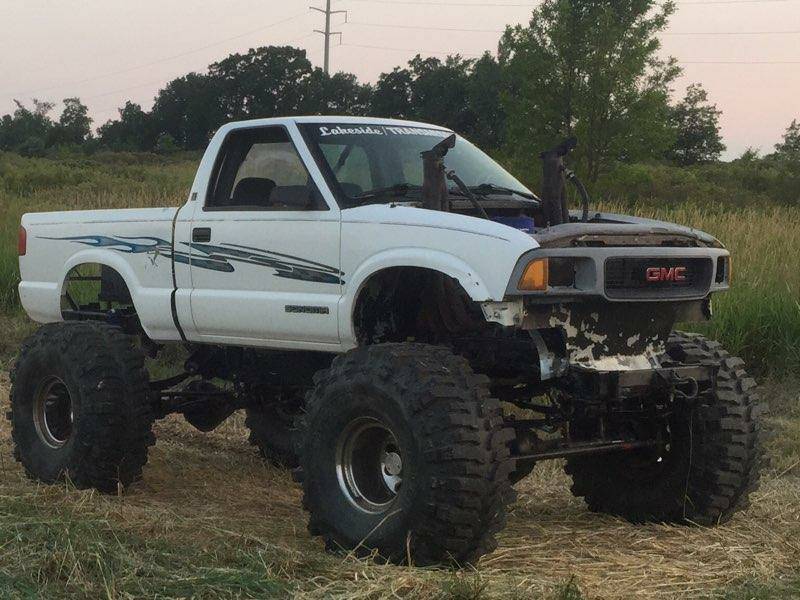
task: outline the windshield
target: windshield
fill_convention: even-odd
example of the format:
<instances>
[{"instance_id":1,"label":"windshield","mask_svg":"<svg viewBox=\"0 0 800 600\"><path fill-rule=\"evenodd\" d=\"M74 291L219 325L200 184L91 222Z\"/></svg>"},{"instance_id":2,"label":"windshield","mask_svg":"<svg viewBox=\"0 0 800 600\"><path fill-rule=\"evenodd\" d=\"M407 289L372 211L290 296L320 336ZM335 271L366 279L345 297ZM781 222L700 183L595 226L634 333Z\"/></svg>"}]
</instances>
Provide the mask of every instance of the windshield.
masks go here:
<instances>
[{"instance_id":1,"label":"windshield","mask_svg":"<svg viewBox=\"0 0 800 600\"><path fill-rule=\"evenodd\" d=\"M398 197L412 196L420 191L423 181L423 163L420 152L428 150L453 132L438 129L404 126L376 125L349 124L305 124L300 126L328 177L333 179L343 208L370 202L389 201ZM471 187L488 186L530 195L530 191L521 183L487 155L463 138L458 137L456 145L445 157L446 168L455 170L466 185Z\"/></svg>"}]
</instances>

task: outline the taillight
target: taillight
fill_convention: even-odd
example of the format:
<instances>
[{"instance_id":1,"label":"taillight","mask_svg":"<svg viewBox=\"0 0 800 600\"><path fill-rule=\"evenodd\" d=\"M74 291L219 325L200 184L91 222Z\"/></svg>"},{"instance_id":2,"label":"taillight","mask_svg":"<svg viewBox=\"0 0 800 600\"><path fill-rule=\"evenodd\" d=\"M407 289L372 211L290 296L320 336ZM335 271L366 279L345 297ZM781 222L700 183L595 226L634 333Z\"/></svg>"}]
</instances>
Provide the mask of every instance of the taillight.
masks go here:
<instances>
[{"instance_id":1,"label":"taillight","mask_svg":"<svg viewBox=\"0 0 800 600\"><path fill-rule=\"evenodd\" d=\"M18 241L18 255L23 257L26 253L27 247L27 233L24 227L20 226L19 230Z\"/></svg>"}]
</instances>

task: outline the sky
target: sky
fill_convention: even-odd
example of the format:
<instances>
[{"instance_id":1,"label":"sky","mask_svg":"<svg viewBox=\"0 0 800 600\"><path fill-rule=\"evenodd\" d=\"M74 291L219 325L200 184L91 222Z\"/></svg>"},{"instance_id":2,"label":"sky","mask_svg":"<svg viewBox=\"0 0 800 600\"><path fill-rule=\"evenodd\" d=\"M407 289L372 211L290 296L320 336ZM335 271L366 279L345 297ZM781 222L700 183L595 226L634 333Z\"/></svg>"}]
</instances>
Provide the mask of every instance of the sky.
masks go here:
<instances>
[{"instance_id":1,"label":"sky","mask_svg":"<svg viewBox=\"0 0 800 600\"><path fill-rule=\"evenodd\" d=\"M263 45L290 44L307 49L312 63L322 65L323 38L312 30L323 28L323 15L309 9L309 5L324 6L324 0L0 0L0 115L14 111L14 98L29 103L32 97L56 102L76 95L88 105L96 126L118 115L117 110L128 99L149 108L156 93L167 81L191 71L203 71L208 64L232 53ZM675 85L675 96L681 96L689 83L701 82L722 113L722 133L728 148L723 158L734 158L750 147L769 152L793 119L800 119L800 0L688 0L680 2L662 39L662 55L677 57L685 72ZM502 29L508 24L528 23L535 0L334 0L332 8L348 12L333 16L334 30L342 32L342 41L333 40L331 69L355 73L362 81L374 82L380 74L406 62L417 53L444 57L448 52L471 56L495 49Z\"/></svg>"}]
</instances>

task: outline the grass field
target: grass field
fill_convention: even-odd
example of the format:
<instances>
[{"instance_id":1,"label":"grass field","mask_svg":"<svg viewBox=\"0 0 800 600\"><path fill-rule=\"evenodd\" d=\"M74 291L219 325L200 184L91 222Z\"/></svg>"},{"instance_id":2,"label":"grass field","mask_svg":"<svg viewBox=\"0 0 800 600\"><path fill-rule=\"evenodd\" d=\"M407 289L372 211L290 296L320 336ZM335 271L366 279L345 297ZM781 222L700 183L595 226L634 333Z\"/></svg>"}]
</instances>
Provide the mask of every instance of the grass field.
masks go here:
<instances>
[{"instance_id":1,"label":"grass field","mask_svg":"<svg viewBox=\"0 0 800 600\"><path fill-rule=\"evenodd\" d=\"M772 462L751 508L724 526L711 529L657 525L638 526L590 513L571 495L558 463L541 464L531 477L517 485L520 493L497 552L484 558L478 568L458 571L386 566L328 554L307 535L298 490L286 472L264 464L247 444L241 419L235 418L212 434L197 433L176 417L157 424L158 439L142 482L123 497L108 497L63 486L41 487L27 480L12 457L7 421L0 419L0 598L262 598L266 597L353 598L633 598L705 597L735 600L800 597L800 275L800 209L773 206L730 209L723 206L680 205L661 210L645 202L627 211L689 224L719 236L734 254L734 290L715 300L716 319L704 329L744 356L766 383L762 392L771 405L769 452ZM0 413L6 413L8 384L7 366L21 338L32 328L19 311L16 298L16 237L20 214L30 210L178 205L184 201L196 165L192 160L122 155L55 161L0 155Z\"/></svg>"}]
</instances>

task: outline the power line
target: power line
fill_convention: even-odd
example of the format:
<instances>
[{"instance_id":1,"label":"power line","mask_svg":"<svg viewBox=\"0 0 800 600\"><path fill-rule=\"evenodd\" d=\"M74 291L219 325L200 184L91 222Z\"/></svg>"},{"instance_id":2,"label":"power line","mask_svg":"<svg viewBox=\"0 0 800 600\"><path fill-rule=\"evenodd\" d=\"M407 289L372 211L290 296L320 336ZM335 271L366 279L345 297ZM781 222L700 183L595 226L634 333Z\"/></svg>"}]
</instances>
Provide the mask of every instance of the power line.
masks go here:
<instances>
[{"instance_id":1,"label":"power line","mask_svg":"<svg viewBox=\"0 0 800 600\"><path fill-rule=\"evenodd\" d=\"M152 85L156 85L164 82L165 78L163 77L159 79L140 84L137 84L118 89L112 91L94 95L82 97L82 100L90 100L109 96L115 94L146 87ZM310 33L303 36L297 37L285 42L285 44L291 44L297 41L311 37L314 33ZM102 107L97 110L111 110L115 107L107 106L109 107ZM178 75L174 77L181 77Z\"/></svg>"},{"instance_id":2,"label":"power line","mask_svg":"<svg viewBox=\"0 0 800 600\"><path fill-rule=\"evenodd\" d=\"M713 65L789 65L800 64L800 61L726 61L677 61L681 64L702 65L702 64Z\"/></svg>"},{"instance_id":3,"label":"power line","mask_svg":"<svg viewBox=\"0 0 800 600\"><path fill-rule=\"evenodd\" d=\"M25 96L42 92L88 83L126 73L167 62L217 46L231 41L236 40L291 21L303 16L308 13L303 12L287 18L249 31L244 33L221 40L193 49L174 55L120 70L90 77L80 80L13 94L13 96Z\"/></svg>"},{"instance_id":4,"label":"power line","mask_svg":"<svg viewBox=\"0 0 800 600\"><path fill-rule=\"evenodd\" d=\"M350 0L348 1L369 4L394 5L442 6L465 7L509 7L534 8L536 4L530 3L510 3L480 2L476 3L462 2L438 2L434 1L428 2L421 0ZM795 2L799 0L699 0L695 1L685 1L675 3L682 6L703 5L714 5L723 4L727 5L742 4L751 4Z\"/></svg>"},{"instance_id":5,"label":"power line","mask_svg":"<svg viewBox=\"0 0 800 600\"><path fill-rule=\"evenodd\" d=\"M163 77L157 80L152 80L144 83L132 85L106 92L89 96L82 96L81 99L86 101L105 97L120 93L154 85L162 84L166 78ZM100 115L111 114L120 108L116 106L107 105L92 111L95 115L100 114ZM291 44L297 41L311 37L314 33L310 33L303 36L300 36L287 41L285 44ZM181 77L179 75L174 77Z\"/></svg>"},{"instance_id":6,"label":"power line","mask_svg":"<svg viewBox=\"0 0 800 600\"><path fill-rule=\"evenodd\" d=\"M519 4L511 3L486 3L442 2L428 2L417 0L349 0L351 1L369 4L383 4L406 5L441 6L468 7L519 7L532 8L535 6L530 3Z\"/></svg>"},{"instance_id":7,"label":"power line","mask_svg":"<svg viewBox=\"0 0 800 600\"><path fill-rule=\"evenodd\" d=\"M159 78L159 79L140 84L129 86L122 88L98 94L83 97L81 100L90 100L105 97L124 92L163 83L164 78Z\"/></svg>"},{"instance_id":8,"label":"power line","mask_svg":"<svg viewBox=\"0 0 800 600\"><path fill-rule=\"evenodd\" d=\"M473 57L477 58L482 56L482 54L459 52L434 51L430 50L405 48L389 47L347 43L341 45L344 47L351 47L358 48L403 52L413 52L421 54L425 54L449 56L457 54L466 57Z\"/></svg>"},{"instance_id":9,"label":"power line","mask_svg":"<svg viewBox=\"0 0 800 600\"><path fill-rule=\"evenodd\" d=\"M785 30L783 31L733 31L711 32L664 32L660 35L675 36L692 36L696 35L717 36L755 35L781 35L800 34L800 30Z\"/></svg>"},{"instance_id":10,"label":"power line","mask_svg":"<svg viewBox=\"0 0 800 600\"><path fill-rule=\"evenodd\" d=\"M504 33L504 30L490 29L449 28L441 27L419 26L392 24L370 23L350 21L347 24L383 28L407 29L420 30L443 31L478 33Z\"/></svg>"},{"instance_id":11,"label":"power line","mask_svg":"<svg viewBox=\"0 0 800 600\"><path fill-rule=\"evenodd\" d=\"M460 28L440 27L394 24L372 23L350 21L349 24L356 25L383 28L408 29L420 30L443 31L478 33L503 33L505 30L491 29L478 29ZM777 35L800 34L800 30L786 30L782 31L733 31L711 32L664 32L660 35L682 36L705 35L713 36L718 35Z\"/></svg>"},{"instance_id":12,"label":"power line","mask_svg":"<svg viewBox=\"0 0 800 600\"><path fill-rule=\"evenodd\" d=\"M480 58L483 54L465 52L457 50L453 51L438 51L423 49L391 47L372 45L346 43L341 45L344 47L403 52L412 52L424 54L448 56L457 55L473 58ZM690 61L678 60L679 64L702 65L702 64L715 65L789 65L800 64L800 60L752 60L748 61L726 60L690 60Z\"/></svg>"},{"instance_id":13,"label":"power line","mask_svg":"<svg viewBox=\"0 0 800 600\"><path fill-rule=\"evenodd\" d=\"M702 5L721 5L750 4L782 3L799 1L797 0L699 0L697 1L692 1L678 2L676 3L683 6Z\"/></svg>"}]
</instances>

